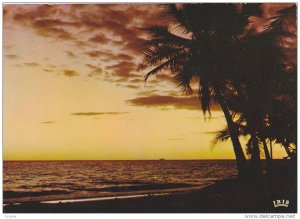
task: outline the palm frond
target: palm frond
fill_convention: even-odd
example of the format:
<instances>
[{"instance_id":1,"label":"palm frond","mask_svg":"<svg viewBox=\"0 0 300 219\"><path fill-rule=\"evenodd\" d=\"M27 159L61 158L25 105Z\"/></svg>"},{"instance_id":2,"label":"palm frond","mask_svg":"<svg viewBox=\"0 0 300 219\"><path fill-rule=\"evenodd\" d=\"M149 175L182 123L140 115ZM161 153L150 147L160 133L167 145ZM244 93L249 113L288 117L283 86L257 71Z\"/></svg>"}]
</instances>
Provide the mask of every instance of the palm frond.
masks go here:
<instances>
[{"instance_id":1,"label":"palm frond","mask_svg":"<svg viewBox=\"0 0 300 219\"><path fill-rule=\"evenodd\" d=\"M273 21L267 27L265 31L266 32L270 32L274 38L280 39L281 38L287 39L289 38L296 37L297 33L296 13L296 7L295 5L291 7L279 10L277 13L277 15L272 18Z\"/></svg>"},{"instance_id":2,"label":"palm frond","mask_svg":"<svg viewBox=\"0 0 300 219\"><path fill-rule=\"evenodd\" d=\"M191 59L187 58L184 62L182 66L180 67L176 73L175 80L177 81L178 85L179 86L183 88L183 92L190 93L192 93L192 89L190 85L190 83L192 79L196 72L195 71L194 67L195 67L192 62Z\"/></svg>"},{"instance_id":3,"label":"palm frond","mask_svg":"<svg viewBox=\"0 0 300 219\"><path fill-rule=\"evenodd\" d=\"M227 126L221 130L217 132L212 132L215 133L215 136L211 142L211 149L214 149L219 142L224 142L231 138L230 133L228 128Z\"/></svg>"},{"instance_id":4,"label":"palm frond","mask_svg":"<svg viewBox=\"0 0 300 219\"><path fill-rule=\"evenodd\" d=\"M188 19L187 14L183 9L185 6L186 8L186 4L183 4L181 9L180 9L175 5L177 4L167 4L163 6L163 11L167 19L168 17L169 21L175 25L175 29L180 30L184 33L188 33L192 31L191 30Z\"/></svg>"},{"instance_id":5,"label":"palm frond","mask_svg":"<svg viewBox=\"0 0 300 219\"><path fill-rule=\"evenodd\" d=\"M181 37L170 32L170 31L167 26L165 26L155 25L145 29L154 37L154 38L146 42L146 46L156 46L162 44L166 44L174 46L183 47L183 46L188 47L189 47L191 43L191 39Z\"/></svg>"},{"instance_id":6,"label":"palm frond","mask_svg":"<svg viewBox=\"0 0 300 219\"><path fill-rule=\"evenodd\" d=\"M166 46L155 46L153 47L149 47L145 49L142 53L144 54L144 62L146 62L149 66L153 66L159 64L161 61L168 60L180 55L184 55L184 48L180 48L180 49L172 47Z\"/></svg>"},{"instance_id":7,"label":"palm frond","mask_svg":"<svg viewBox=\"0 0 300 219\"><path fill-rule=\"evenodd\" d=\"M149 76L153 75L166 68L169 66L172 60L167 60L167 61L159 65L147 73L144 77L145 81L147 81L149 77Z\"/></svg>"}]
</instances>

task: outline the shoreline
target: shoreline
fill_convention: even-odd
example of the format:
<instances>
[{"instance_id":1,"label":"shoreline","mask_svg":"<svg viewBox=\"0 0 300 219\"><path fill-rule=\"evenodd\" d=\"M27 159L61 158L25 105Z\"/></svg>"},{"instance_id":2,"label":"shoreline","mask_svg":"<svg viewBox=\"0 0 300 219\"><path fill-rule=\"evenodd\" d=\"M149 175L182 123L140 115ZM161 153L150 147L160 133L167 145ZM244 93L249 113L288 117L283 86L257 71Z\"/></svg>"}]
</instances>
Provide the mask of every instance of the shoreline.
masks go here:
<instances>
[{"instance_id":1,"label":"shoreline","mask_svg":"<svg viewBox=\"0 0 300 219\"><path fill-rule=\"evenodd\" d=\"M179 187L157 189L153 187L148 190L126 191L126 190L115 193L107 192L94 193L89 193L91 194L85 196L81 194L57 194L50 196L45 196L46 193L48 194L49 192L40 192L40 196L33 196L33 194L25 197L11 197L4 195L4 199L3 202L5 206L12 205L19 203L24 204L30 202L41 203L45 204L49 203L55 203L82 202L86 202L95 200L95 201L119 199L134 198L152 196L159 196L163 194L169 194L167 195L174 194L184 192L195 191L204 188L213 184L212 182L208 182L203 185L187 185Z\"/></svg>"},{"instance_id":2,"label":"shoreline","mask_svg":"<svg viewBox=\"0 0 300 219\"><path fill-rule=\"evenodd\" d=\"M107 200L96 200L72 202L51 203L29 202L13 205L3 206L3 213L297 213L297 192L293 190L297 187L286 190L282 193L281 190L276 191L262 190L255 190L243 185L237 179L227 179L223 180L215 181L215 184L207 186L201 189L167 194L163 195L143 196L127 198L111 198ZM274 208L273 201L279 196L290 201L289 207L282 207Z\"/></svg>"},{"instance_id":3,"label":"shoreline","mask_svg":"<svg viewBox=\"0 0 300 219\"><path fill-rule=\"evenodd\" d=\"M71 203L80 203L98 201L104 201L109 200L124 199L141 198L151 196L158 196L165 195L169 195L172 193L165 193L161 192L163 193L144 194L136 195L112 196L106 197L85 198L73 199L54 200L46 201L42 201L38 203L43 204L54 204Z\"/></svg>"}]
</instances>

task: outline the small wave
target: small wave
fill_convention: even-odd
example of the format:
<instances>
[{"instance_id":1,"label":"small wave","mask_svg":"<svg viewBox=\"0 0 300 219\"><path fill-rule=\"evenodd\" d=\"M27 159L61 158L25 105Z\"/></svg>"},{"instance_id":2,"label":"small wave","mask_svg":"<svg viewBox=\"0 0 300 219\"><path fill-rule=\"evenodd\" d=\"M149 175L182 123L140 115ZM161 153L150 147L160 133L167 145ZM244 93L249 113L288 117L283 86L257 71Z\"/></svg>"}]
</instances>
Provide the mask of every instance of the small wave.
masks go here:
<instances>
[{"instance_id":1,"label":"small wave","mask_svg":"<svg viewBox=\"0 0 300 219\"><path fill-rule=\"evenodd\" d=\"M71 193L69 191L61 190L48 190L46 191L39 191L33 192L35 191L28 192L8 191L4 191L3 193L3 197L6 198L15 198L26 197L41 196L45 196L55 194L67 194Z\"/></svg>"},{"instance_id":2,"label":"small wave","mask_svg":"<svg viewBox=\"0 0 300 219\"><path fill-rule=\"evenodd\" d=\"M60 182L57 182L53 183L46 183L40 184L33 186L36 188L44 188L59 187L72 186L76 184L74 183L66 183Z\"/></svg>"},{"instance_id":3,"label":"small wave","mask_svg":"<svg viewBox=\"0 0 300 219\"><path fill-rule=\"evenodd\" d=\"M139 180L131 181L117 181L103 180L104 181L100 181L99 183L104 184L119 185L124 184L139 184L137 185L150 184L144 181L137 181Z\"/></svg>"},{"instance_id":4,"label":"small wave","mask_svg":"<svg viewBox=\"0 0 300 219\"><path fill-rule=\"evenodd\" d=\"M80 188L86 191L101 191L116 192L131 191L135 191L154 190L170 189L177 188L182 188L196 186L192 184L169 183L165 183L167 184L149 184L135 185L125 184L117 186L108 186L101 188Z\"/></svg>"},{"instance_id":5,"label":"small wave","mask_svg":"<svg viewBox=\"0 0 300 219\"><path fill-rule=\"evenodd\" d=\"M91 198L75 199L60 200L42 201L39 203L46 204L52 204L67 203L82 202L99 201L109 200L118 199L126 199L135 198L151 196L157 196L168 195L172 193L151 193L153 194L148 194L132 195L120 196L102 197Z\"/></svg>"}]
</instances>

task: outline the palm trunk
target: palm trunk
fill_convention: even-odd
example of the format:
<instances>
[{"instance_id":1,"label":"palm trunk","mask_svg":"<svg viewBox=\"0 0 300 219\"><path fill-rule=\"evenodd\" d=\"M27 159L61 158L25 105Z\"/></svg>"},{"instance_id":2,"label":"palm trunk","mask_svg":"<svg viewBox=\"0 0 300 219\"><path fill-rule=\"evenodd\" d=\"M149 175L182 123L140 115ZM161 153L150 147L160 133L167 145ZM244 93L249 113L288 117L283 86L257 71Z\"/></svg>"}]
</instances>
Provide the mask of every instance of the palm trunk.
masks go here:
<instances>
[{"instance_id":1,"label":"palm trunk","mask_svg":"<svg viewBox=\"0 0 300 219\"><path fill-rule=\"evenodd\" d=\"M247 162L240 143L238 137L238 131L235 126L231 116L228 108L221 94L217 90L216 94L216 98L220 105L223 111L228 127L228 128L233 146L234 151L237 163L238 177L243 178L245 178L247 174L247 166L248 168Z\"/></svg>"},{"instance_id":2,"label":"palm trunk","mask_svg":"<svg viewBox=\"0 0 300 219\"><path fill-rule=\"evenodd\" d=\"M253 147L253 150L250 161L250 170L252 173L254 178L255 178L260 176L262 172L261 172L260 155L260 151L257 139L255 134L251 130L251 139Z\"/></svg>"},{"instance_id":3,"label":"palm trunk","mask_svg":"<svg viewBox=\"0 0 300 219\"><path fill-rule=\"evenodd\" d=\"M284 147L288 156L292 159L293 158L292 153L289 149L289 145L288 141L284 141L283 144Z\"/></svg>"},{"instance_id":4,"label":"palm trunk","mask_svg":"<svg viewBox=\"0 0 300 219\"><path fill-rule=\"evenodd\" d=\"M255 121L251 115L251 113L247 113L247 111L245 114L249 131L251 138L253 149L249 165L252 177L255 178L260 177L262 173L260 159L260 150L259 146L256 132L254 126L255 123L253 122Z\"/></svg>"},{"instance_id":5,"label":"palm trunk","mask_svg":"<svg viewBox=\"0 0 300 219\"><path fill-rule=\"evenodd\" d=\"M260 140L262 141L265 155L267 168L267 173L269 174L272 168L272 162L269 152L267 145L266 140L267 139L263 138Z\"/></svg>"},{"instance_id":6,"label":"palm trunk","mask_svg":"<svg viewBox=\"0 0 300 219\"><path fill-rule=\"evenodd\" d=\"M273 159L273 147L271 137L270 139L270 155L272 161Z\"/></svg>"},{"instance_id":7,"label":"palm trunk","mask_svg":"<svg viewBox=\"0 0 300 219\"><path fill-rule=\"evenodd\" d=\"M260 155L259 144L258 144L256 131L254 123L255 119L255 115L253 115L253 112L247 112L250 108L249 109L246 105L244 115L245 113L246 120L251 138L253 149L251 157L249 164L249 170L251 173L250 175L252 179L260 178L259 179L258 181L260 181L262 173L260 161ZM251 94L251 90L250 89L250 94L246 95L243 95L243 90L239 84L236 88L240 98L246 98L246 104L250 104L248 96L255 97L255 95L249 95ZM260 182L257 183L260 184Z\"/></svg>"},{"instance_id":8,"label":"palm trunk","mask_svg":"<svg viewBox=\"0 0 300 219\"><path fill-rule=\"evenodd\" d=\"M264 150L265 156L267 163L270 163L271 162L271 158L269 152L265 138L261 138L261 142L262 140Z\"/></svg>"}]
</instances>

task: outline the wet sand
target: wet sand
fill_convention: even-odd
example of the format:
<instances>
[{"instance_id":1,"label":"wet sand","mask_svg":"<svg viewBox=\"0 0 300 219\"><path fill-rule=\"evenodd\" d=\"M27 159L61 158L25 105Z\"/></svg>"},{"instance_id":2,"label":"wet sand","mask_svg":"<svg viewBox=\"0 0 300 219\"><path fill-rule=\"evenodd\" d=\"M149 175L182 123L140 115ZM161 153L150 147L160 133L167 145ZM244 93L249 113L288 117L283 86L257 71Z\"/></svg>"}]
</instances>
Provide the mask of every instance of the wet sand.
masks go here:
<instances>
[{"instance_id":1,"label":"wet sand","mask_svg":"<svg viewBox=\"0 0 300 219\"><path fill-rule=\"evenodd\" d=\"M145 196L137 197L102 200L92 200L79 202L53 203L28 202L16 205L8 205L3 208L4 213L273 213L295 213L297 210L297 203L296 180L282 180L272 179L271 182L277 181L271 185L265 183L264 187L259 189L253 189L253 186L246 185L234 179L218 181L213 185L207 187L196 191L188 191L157 196ZM283 199L289 200L290 203L288 207L281 207L275 208L272 200Z\"/></svg>"}]
</instances>

